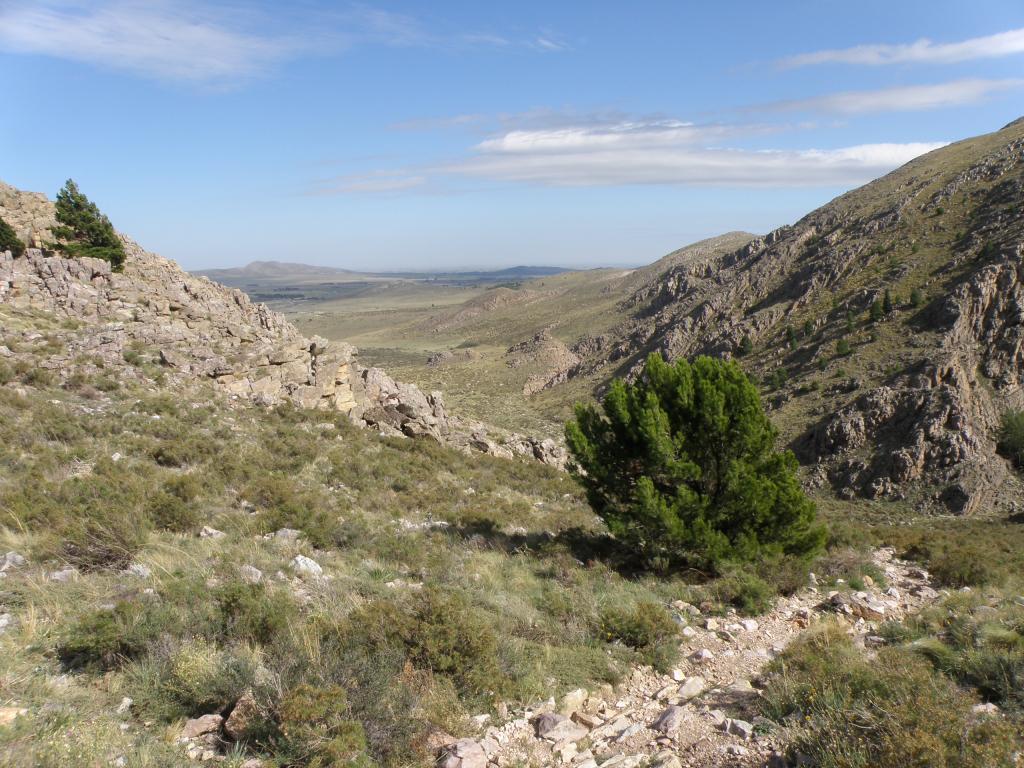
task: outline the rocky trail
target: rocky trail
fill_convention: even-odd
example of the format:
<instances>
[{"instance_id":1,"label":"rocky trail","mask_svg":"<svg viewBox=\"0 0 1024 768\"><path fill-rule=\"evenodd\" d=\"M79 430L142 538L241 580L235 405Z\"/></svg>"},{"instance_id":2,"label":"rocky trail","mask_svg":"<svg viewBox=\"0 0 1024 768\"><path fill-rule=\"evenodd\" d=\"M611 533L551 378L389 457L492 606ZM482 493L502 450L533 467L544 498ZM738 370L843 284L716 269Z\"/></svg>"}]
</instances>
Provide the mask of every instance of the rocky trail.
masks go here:
<instances>
[{"instance_id":1,"label":"rocky trail","mask_svg":"<svg viewBox=\"0 0 1024 768\"><path fill-rule=\"evenodd\" d=\"M639 667L617 687L589 692L581 689L509 715L504 721L492 724L488 715L477 716L481 734L441 745L439 764L444 768L480 768L522 765L564 765L576 768L662 768L785 765L780 755L784 746L768 722L759 722L754 704L759 696L758 679L768 662L806 628L827 617L845 622L858 643L870 648L883 642L875 633L881 621L901 619L916 612L939 596L925 571L896 558L891 547L874 551L873 560L885 577L885 586L866 584L864 591L853 591L840 582L837 590L820 590L813 584L790 597L780 598L772 612L752 619L712 616L687 603L675 602L676 619L683 625L679 667L664 675L648 667Z\"/></svg>"}]
</instances>

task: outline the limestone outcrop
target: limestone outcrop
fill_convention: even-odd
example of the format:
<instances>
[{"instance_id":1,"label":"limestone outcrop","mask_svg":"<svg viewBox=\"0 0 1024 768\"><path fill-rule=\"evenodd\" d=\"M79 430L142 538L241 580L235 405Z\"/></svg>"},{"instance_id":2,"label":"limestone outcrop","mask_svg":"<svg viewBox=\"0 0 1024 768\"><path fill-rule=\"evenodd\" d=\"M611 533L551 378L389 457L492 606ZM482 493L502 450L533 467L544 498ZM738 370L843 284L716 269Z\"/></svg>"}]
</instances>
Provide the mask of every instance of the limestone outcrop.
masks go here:
<instances>
[{"instance_id":1,"label":"limestone outcrop","mask_svg":"<svg viewBox=\"0 0 1024 768\"><path fill-rule=\"evenodd\" d=\"M359 425L374 427L388 434L430 438L462 448L503 456L522 455L557 466L564 465L565 452L552 442L509 433L448 415L441 392L424 393L414 385L397 382L380 369L360 367L354 346L317 337L305 338L283 316L250 299L245 293L184 272L173 262L149 252L122 235L128 257L123 273L113 272L107 262L91 258L71 259L37 248L29 248L21 258L0 252L0 305L24 312L41 312L69 322L64 348L45 363L53 372L63 376L69 361L87 356L110 370L125 369L135 349L156 349L169 375L206 379L230 397L267 406L289 401L300 407L343 412ZM0 214L28 239L36 232L43 239L53 222L53 207L43 196L19 191L0 186Z\"/></svg>"}]
</instances>

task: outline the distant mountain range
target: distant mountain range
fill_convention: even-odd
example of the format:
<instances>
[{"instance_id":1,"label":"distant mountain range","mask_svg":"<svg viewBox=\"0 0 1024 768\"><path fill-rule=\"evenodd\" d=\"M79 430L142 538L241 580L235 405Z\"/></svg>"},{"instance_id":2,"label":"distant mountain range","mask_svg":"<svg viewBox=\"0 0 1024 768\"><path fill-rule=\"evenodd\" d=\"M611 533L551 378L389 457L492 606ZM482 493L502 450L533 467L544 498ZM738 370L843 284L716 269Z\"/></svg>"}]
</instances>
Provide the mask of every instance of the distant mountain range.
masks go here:
<instances>
[{"instance_id":1,"label":"distant mountain range","mask_svg":"<svg viewBox=\"0 0 1024 768\"><path fill-rule=\"evenodd\" d=\"M491 281L522 280L550 276L570 271L564 268L547 266L517 266L496 270L481 270L374 272L361 272L334 267L272 260L268 261L254 261L242 267L219 269L200 270L193 273L229 285L238 286L270 281L277 283L291 282L300 283L347 280L373 280L453 278L481 281Z\"/></svg>"}]
</instances>

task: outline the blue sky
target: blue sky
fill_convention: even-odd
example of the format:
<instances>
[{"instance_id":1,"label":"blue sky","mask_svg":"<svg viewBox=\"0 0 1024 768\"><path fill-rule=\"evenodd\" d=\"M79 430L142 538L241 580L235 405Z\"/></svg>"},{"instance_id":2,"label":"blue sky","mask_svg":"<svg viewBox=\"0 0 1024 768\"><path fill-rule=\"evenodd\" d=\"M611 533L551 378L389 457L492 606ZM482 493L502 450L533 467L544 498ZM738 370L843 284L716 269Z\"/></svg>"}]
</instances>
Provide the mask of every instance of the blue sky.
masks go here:
<instances>
[{"instance_id":1,"label":"blue sky","mask_svg":"<svg viewBox=\"0 0 1024 768\"><path fill-rule=\"evenodd\" d=\"M98 0L0 0L0 88L8 107L0 124L0 180L53 196L68 176L106 211L119 229L192 270L273 258L373 270L553 264L569 266L646 263L685 243L730 230L768 231L942 143L995 129L1024 114L1024 5L1019 0L962 2L642 2L222 3Z\"/></svg>"}]
</instances>

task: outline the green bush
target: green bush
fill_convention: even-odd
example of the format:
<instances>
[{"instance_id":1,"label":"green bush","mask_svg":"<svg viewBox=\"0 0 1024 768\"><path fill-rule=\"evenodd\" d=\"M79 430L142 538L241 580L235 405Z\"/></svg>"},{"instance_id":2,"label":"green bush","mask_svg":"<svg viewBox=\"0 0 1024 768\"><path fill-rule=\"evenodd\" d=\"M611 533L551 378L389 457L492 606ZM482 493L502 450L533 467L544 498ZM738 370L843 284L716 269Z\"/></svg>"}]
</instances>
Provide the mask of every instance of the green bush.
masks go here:
<instances>
[{"instance_id":1,"label":"green bush","mask_svg":"<svg viewBox=\"0 0 1024 768\"><path fill-rule=\"evenodd\" d=\"M129 602L121 602L112 610L99 610L81 616L62 633L57 645L57 656L68 669L82 667L109 670L141 655L158 634L161 625L156 612Z\"/></svg>"},{"instance_id":2,"label":"green bush","mask_svg":"<svg viewBox=\"0 0 1024 768\"><path fill-rule=\"evenodd\" d=\"M755 615L763 613L770 609L778 589L747 568L732 567L711 585L711 591L719 602L733 606L740 612L747 615ZM803 568L803 577L801 586L806 583L806 568Z\"/></svg>"},{"instance_id":3,"label":"green bush","mask_svg":"<svg viewBox=\"0 0 1024 768\"><path fill-rule=\"evenodd\" d=\"M665 651L674 650L674 641L678 634L678 628L675 622L663 607L650 601L642 601L629 608L613 607L602 612L600 619L600 627L601 637L607 642L617 641L643 653L647 660L660 667L664 667L672 660Z\"/></svg>"},{"instance_id":4,"label":"green bush","mask_svg":"<svg viewBox=\"0 0 1024 768\"><path fill-rule=\"evenodd\" d=\"M0 252L6 251L10 251L15 258L20 257L24 252L25 246L13 229L1 216L0 218Z\"/></svg>"},{"instance_id":5,"label":"green bush","mask_svg":"<svg viewBox=\"0 0 1024 768\"><path fill-rule=\"evenodd\" d=\"M998 447L1002 455L1008 458L1020 469L1024 469L1024 409L1018 410L1014 409L1008 411L1003 414L998 440Z\"/></svg>"},{"instance_id":6,"label":"green bush","mask_svg":"<svg viewBox=\"0 0 1024 768\"><path fill-rule=\"evenodd\" d=\"M737 364L705 357L668 364L657 354L651 354L636 385L615 380L603 402L603 415L591 406L577 406L576 419L566 426L567 442L574 461L572 471L586 490L589 503L615 536L642 557L715 569L726 560L753 560L776 553L807 557L821 549L825 533L815 522L815 505L804 495L796 475L796 460L790 452L775 451L776 431L762 408L756 388Z\"/></svg>"},{"instance_id":7,"label":"green bush","mask_svg":"<svg viewBox=\"0 0 1024 768\"><path fill-rule=\"evenodd\" d=\"M303 682L285 695L279 705L280 750L289 762L313 768L354 768L373 765L366 754L367 744L362 724L350 716L346 689L337 685L318 687Z\"/></svg>"},{"instance_id":8,"label":"green bush","mask_svg":"<svg viewBox=\"0 0 1024 768\"><path fill-rule=\"evenodd\" d=\"M911 291L910 298L910 303L913 308L919 308L924 304L925 298L923 292L919 288L915 288Z\"/></svg>"},{"instance_id":9,"label":"green bush","mask_svg":"<svg viewBox=\"0 0 1024 768\"><path fill-rule=\"evenodd\" d=\"M739 345L738 354L741 356L748 356L753 353L754 346L750 336L745 334L742 338Z\"/></svg>"},{"instance_id":10,"label":"green bush","mask_svg":"<svg viewBox=\"0 0 1024 768\"><path fill-rule=\"evenodd\" d=\"M386 653L388 649L401 651L413 666L450 679L462 695L472 697L494 693L508 682L499 667L498 643L493 624L477 611L458 593L427 589L411 601L411 605L403 606L384 600L374 602L353 613L347 626L348 642L377 653Z\"/></svg>"},{"instance_id":11,"label":"green bush","mask_svg":"<svg viewBox=\"0 0 1024 768\"><path fill-rule=\"evenodd\" d=\"M283 589L269 590L263 583L251 584L239 581L232 581L215 589L212 596L215 604L219 621L221 637L236 642L247 641L268 646L296 617L295 606Z\"/></svg>"},{"instance_id":12,"label":"green bush","mask_svg":"<svg viewBox=\"0 0 1024 768\"><path fill-rule=\"evenodd\" d=\"M855 647L847 632L837 625L826 625L805 633L768 667L761 711L767 718L792 725L789 752L820 768L943 768L979 768L1013 764L1013 754L1020 747L1019 734L1013 723L993 718L972 718L970 707L976 701L949 680L932 670L928 662L909 650L885 648L872 660Z\"/></svg>"},{"instance_id":13,"label":"green bush","mask_svg":"<svg viewBox=\"0 0 1024 768\"><path fill-rule=\"evenodd\" d=\"M57 224L52 231L57 240L56 248L74 258L90 257L102 259L109 262L115 271L122 271L126 255L124 246L107 217L100 212L97 206L81 193L76 183L69 179L58 194L55 207Z\"/></svg>"},{"instance_id":14,"label":"green bush","mask_svg":"<svg viewBox=\"0 0 1024 768\"><path fill-rule=\"evenodd\" d=\"M850 355L852 350L849 342L845 339L838 339L836 346L836 355L842 357Z\"/></svg>"}]
</instances>

